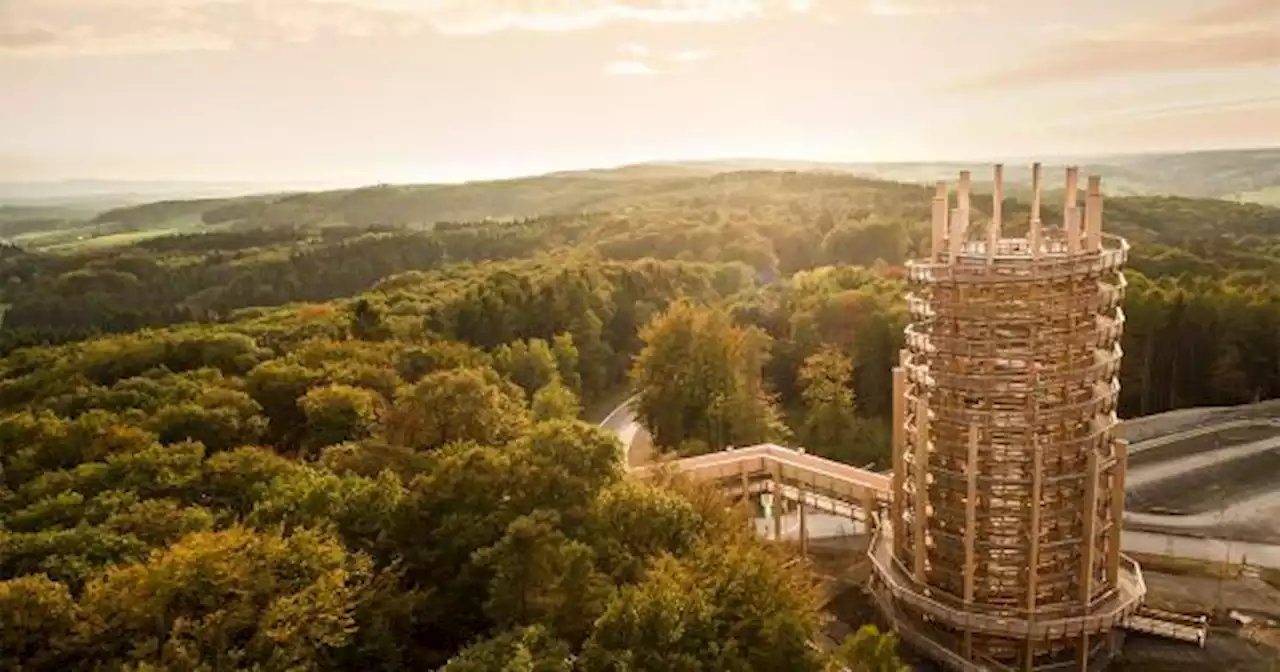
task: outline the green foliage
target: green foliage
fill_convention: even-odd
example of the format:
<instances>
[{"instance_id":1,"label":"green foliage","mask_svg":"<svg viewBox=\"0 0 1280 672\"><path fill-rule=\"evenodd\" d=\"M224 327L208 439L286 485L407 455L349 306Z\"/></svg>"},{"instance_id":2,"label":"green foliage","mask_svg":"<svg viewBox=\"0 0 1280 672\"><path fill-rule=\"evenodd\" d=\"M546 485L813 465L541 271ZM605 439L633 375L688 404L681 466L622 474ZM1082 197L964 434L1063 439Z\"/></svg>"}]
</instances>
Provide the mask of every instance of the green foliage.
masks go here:
<instances>
[{"instance_id":1,"label":"green foliage","mask_svg":"<svg viewBox=\"0 0 1280 672\"><path fill-rule=\"evenodd\" d=\"M569 672L573 670L573 658L568 646L550 637L545 628L537 625L509 631L469 646L442 668L441 672Z\"/></svg>"},{"instance_id":2,"label":"green foliage","mask_svg":"<svg viewBox=\"0 0 1280 672\"><path fill-rule=\"evenodd\" d=\"M582 410L577 395L565 384L558 375L533 395L531 410L536 421L577 418Z\"/></svg>"},{"instance_id":3,"label":"green foliage","mask_svg":"<svg viewBox=\"0 0 1280 672\"><path fill-rule=\"evenodd\" d=\"M756 540L719 494L674 482L642 483L624 477L616 437L574 419L630 383L639 394L638 410L660 447L694 452L796 436L813 451L858 464L883 459L888 449L890 368L903 344L902 259L920 252L926 239L931 190L844 175L750 170L722 175L705 165L453 187L392 187L129 208L99 218L104 233L196 216L217 233L158 238L127 247L56 255L0 247L0 304L11 304L0 332L0 667L28 670L425 669L560 672L567 670L827 670L835 660L808 647L821 623L811 576ZM1125 310L1121 414L1280 397L1280 209L1185 198L1109 198L1107 228L1134 241ZM864 629L834 656L856 671L899 671L894 638ZM1011 198L1004 212L1015 230L1027 207Z\"/></svg>"},{"instance_id":4,"label":"green foliage","mask_svg":"<svg viewBox=\"0 0 1280 672\"><path fill-rule=\"evenodd\" d=\"M883 634L873 625L868 624L863 626L842 644L836 655L838 660L852 672L910 672L910 668L902 663L897 656L897 637L891 633Z\"/></svg>"},{"instance_id":5,"label":"green foliage","mask_svg":"<svg viewBox=\"0 0 1280 672\"><path fill-rule=\"evenodd\" d=\"M859 421L855 414L854 394L851 388L853 367L851 358L833 346L824 346L821 350L805 359L799 374L805 415L801 436L804 445L815 453L851 464L860 464L876 456L860 449Z\"/></svg>"},{"instance_id":6,"label":"green foliage","mask_svg":"<svg viewBox=\"0 0 1280 672\"><path fill-rule=\"evenodd\" d=\"M501 378L491 368L441 371L426 376L398 397L388 422L388 435L397 443L421 450L433 449L455 442L471 441L492 445L511 440L527 427L529 419L521 389Z\"/></svg>"},{"instance_id":7,"label":"green foliage","mask_svg":"<svg viewBox=\"0 0 1280 672\"><path fill-rule=\"evenodd\" d=\"M673 448L695 441L714 450L727 446L757 443L780 435L780 423L771 397L764 387L762 368L767 357L768 339L761 331L734 326L726 312L698 307L682 300L654 320L640 333L645 346L637 358L633 374L633 389L637 396L634 406L638 416L650 430L657 445Z\"/></svg>"},{"instance_id":8,"label":"green foliage","mask_svg":"<svg viewBox=\"0 0 1280 672\"><path fill-rule=\"evenodd\" d=\"M314 668L349 642L356 625L350 612L372 569L367 559L349 553L336 541L315 533L301 532L285 537L233 528L225 531L195 534L144 562L112 568L86 586L80 600L84 615L76 637L97 659L109 663L147 663L164 667L216 667Z\"/></svg>"},{"instance_id":9,"label":"green foliage","mask_svg":"<svg viewBox=\"0 0 1280 672\"><path fill-rule=\"evenodd\" d=\"M383 398L374 391L345 385L333 384L311 389L297 402L306 417L303 444L315 448L319 448L344 442L367 438L375 433L382 413Z\"/></svg>"}]
</instances>

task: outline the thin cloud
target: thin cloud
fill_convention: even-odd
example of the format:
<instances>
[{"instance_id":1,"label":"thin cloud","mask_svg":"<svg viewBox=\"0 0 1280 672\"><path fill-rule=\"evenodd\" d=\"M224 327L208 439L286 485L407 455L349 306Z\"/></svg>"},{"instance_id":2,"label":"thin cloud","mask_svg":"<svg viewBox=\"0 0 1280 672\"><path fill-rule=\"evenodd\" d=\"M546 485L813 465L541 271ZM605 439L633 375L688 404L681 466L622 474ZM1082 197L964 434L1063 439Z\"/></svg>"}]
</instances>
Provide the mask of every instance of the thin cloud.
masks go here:
<instances>
[{"instance_id":1,"label":"thin cloud","mask_svg":"<svg viewBox=\"0 0 1280 672\"><path fill-rule=\"evenodd\" d=\"M702 61L708 58L712 52L706 49L697 49L695 50L688 50L676 52L670 56L670 60L677 63L692 63Z\"/></svg>"},{"instance_id":2,"label":"thin cloud","mask_svg":"<svg viewBox=\"0 0 1280 672\"><path fill-rule=\"evenodd\" d=\"M672 23L716 23L748 20L772 15L806 13L816 5L818 0L562 0L553 3L542 0L269 0L110 0L1 0L0 5L0 53L32 55L223 49L266 43L309 41L325 35L364 37L388 34L409 34L425 29L453 35L484 34L503 31L562 31L588 29L619 22Z\"/></svg>"},{"instance_id":3,"label":"thin cloud","mask_svg":"<svg viewBox=\"0 0 1280 672\"><path fill-rule=\"evenodd\" d=\"M1235 0L1209 11L1175 21L1120 27L1114 30L1085 35L1061 44L1043 57L1020 66L962 83L956 89L968 91L1049 85L1104 76L1177 71L1191 71L1252 66L1280 65L1280 3L1275 0Z\"/></svg>"},{"instance_id":4,"label":"thin cloud","mask_svg":"<svg viewBox=\"0 0 1280 672\"><path fill-rule=\"evenodd\" d=\"M29 56L223 50L279 42L306 42L323 35L366 36L382 33L403 33L418 17L392 8L323 0L272 0L271 6L248 0L170 0L162 4L140 0L114 0L108 3L97 0L8 0L0 5L0 53Z\"/></svg>"},{"instance_id":5,"label":"thin cloud","mask_svg":"<svg viewBox=\"0 0 1280 672\"><path fill-rule=\"evenodd\" d=\"M870 14L881 16L913 16L932 15L937 16L967 13L975 13L986 12L989 8L985 3L973 1L959 0L868 0L866 8Z\"/></svg>"},{"instance_id":6,"label":"thin cloud","mask_svg":"<svg viewBox=\"0 0 1280 672\"><path fill-rule=\"evenodd\" d=\"M605 73L610 75L627 76L645 76L658 74L660 72L642 61L626 60L621 61L614 61L607 64L604 69Z\"/></svg>"},{"instance_id":7,"label":"thin cloud","mask_svg":"<svg viewBox=\"0 0 1280 672\"><path fill-rule=\"evenodd\" d=\"M641 59L649 57L650 50L647 45L636 43L628 43L620 46L619 51L628 56Z\"/></svg>"},{"instance_id":8,"label":"thin cloud","mask_svg":"<svg viewBox=\"0 0 1280 672\"><path fill-rule=\"evenodd\" d=\"M779 10L793 12L806 11L814 2L797 0L568 0L558 3L549 3L536 0L436 0L437 7L429 12L432 24L442 32L456 34L476 34L508 30L561 31L584 29L620 22L678 23L720 23L758 18Z\"/></svg>"}]
</instances>

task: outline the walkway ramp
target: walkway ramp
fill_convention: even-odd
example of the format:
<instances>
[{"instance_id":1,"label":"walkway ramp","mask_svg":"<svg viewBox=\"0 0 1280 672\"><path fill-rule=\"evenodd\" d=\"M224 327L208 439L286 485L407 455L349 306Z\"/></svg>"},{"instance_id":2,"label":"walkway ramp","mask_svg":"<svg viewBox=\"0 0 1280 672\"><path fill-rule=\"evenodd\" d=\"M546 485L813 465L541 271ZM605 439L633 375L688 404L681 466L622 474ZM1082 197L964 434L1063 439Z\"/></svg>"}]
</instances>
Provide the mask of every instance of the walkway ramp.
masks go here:
<instances>
[{"instance_id":1,"label":"walkway ramp","mask_svg":"<svg viewBox=\"0 0 1280 672\"><path fill-rule=\"evenodd\" d=\"M779 445L766 443L744 448L737 448L635 468L631 472L643 478L666 472L679 474L695 482L714 484L728 495L768 492L792 501L804 502L809 508L866 522L876 509L887 504L891 495L889 475L861 469ZM1208 633L1207 618L1141 607L1123 622L1122 627L1133 632L1181 641L1203 647Z\"/></svg>"},{"instance_id":2,"label":"walkway ramp","mask_svg":"<svg viewBox=\"0 0 1280 672\"><path fill-rule=\"evenodd\" d=\"M1208 631L1208 625L1206 616L1194 616L1142 607L1121 625L1129 631L1195 644L1200 647L1204 647Z\"/></svg>"},{"instance_id":3,"label":"walkway ramp","mask_svg":"<svg viewBox=\"0 0 1280 672\"><path fill-rule=\"evenodd\" d=\"M859 468L775 444L768 443L742 448L737 448L635 468L631 472L641 478L667 471L677 473L695 482L712 483L726 489L758 491L758 482L767 481L778 485L778 494L796 501L803 500L818 508L849 515L853 509L869 510L888 503L890 496L890 476Z\"/></svg>"}]
</instances>

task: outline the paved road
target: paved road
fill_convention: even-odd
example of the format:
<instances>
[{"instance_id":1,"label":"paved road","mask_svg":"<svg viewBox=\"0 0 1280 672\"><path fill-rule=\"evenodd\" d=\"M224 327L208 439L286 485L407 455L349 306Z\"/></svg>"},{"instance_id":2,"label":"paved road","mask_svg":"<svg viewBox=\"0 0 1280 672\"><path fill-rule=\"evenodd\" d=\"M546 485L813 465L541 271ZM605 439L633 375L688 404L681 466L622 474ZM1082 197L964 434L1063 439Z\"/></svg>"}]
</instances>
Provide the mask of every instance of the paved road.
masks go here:
<instances>
[{"instance_id":1,"label":"paved road","mask_svg":"<svg viewBox=\"0 0 1280 672\"><path fill-rule=\"evenodd\" d=\"M1280 545L1261 544L1220 539L1196 537L1156 531L1124 530L1121 546L1125 551L1209 561L1247 562L1253 565L1280 569ZM862 533L862 525L846 517L820 513L812 513L806 516L810 539L839 537ZM640 428L628 406L630 399L615 409L600 425L617 433L625 451ZM1126 522L1141 522L1171 528L1178 528L1177 518L1196 518L1192 516L1166 516L1125 512ZM797 538L799 533L799 516L793 513L783 517L782 531L784 539ZM772 537L772 521L761 516L754 521L761 535ZM1262 449L1247 445L1229 448L1243 454L1250 454ZM1256 498L1241 503L1256 507L1259 503ZM1280 493L1267 493L1264 497L1275 497L1280 502ZM1170 443L1172 438L1152 439L1161 443ZM1187 433L1205 433L1201 428ZM1190 468L1192 462L1184 462Z\"/></svg>"}]
</instances>

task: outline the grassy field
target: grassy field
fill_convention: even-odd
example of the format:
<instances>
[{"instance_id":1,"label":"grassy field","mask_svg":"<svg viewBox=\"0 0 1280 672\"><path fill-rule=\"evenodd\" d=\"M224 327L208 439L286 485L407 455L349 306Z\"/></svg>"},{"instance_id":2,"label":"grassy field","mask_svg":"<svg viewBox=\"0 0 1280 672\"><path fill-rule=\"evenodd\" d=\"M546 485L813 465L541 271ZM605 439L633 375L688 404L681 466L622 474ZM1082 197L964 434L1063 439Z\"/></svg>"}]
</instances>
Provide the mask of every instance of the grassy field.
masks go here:
<instances>
[{"instance_id":1,"label":"grassy field","mask_svg":"<svg viewBox=\"0 0 1280 672\"><path fill-rule=\"evenodd\" d=\"M1280 186L1274 186L1258 190L1241 193L1238 198L1243 201L1257 203L1276 207L1280 207Z\"/></svg>"},{"instance_id":2,"label":"grassy field","mask_svg":"<svg viewBox=\"0 0 1280 672\"><path fill-rule=\"evenodd\" d=\"M184 232L178 228L158 228L142 231L133 231L90 237L80 240L59 244L44 248L44 251L53 252L76 252L132 244L149 239Z\"/></svg>"},{"instance_id":3,"label":"grassy field","mask_svg":"<svg viewBox=\"0 0 1280 672\"><path fill-rule=\"evenodd\" d=\"M217 227L206 227L198 214L188 214L150 223L146 226L121 230L120 226L80 221L79 226L30 232L14 237L14 242L28 249L56 253L69 253L127 245L162 236L213 230Z\"/></svg>"}]
</instances>

